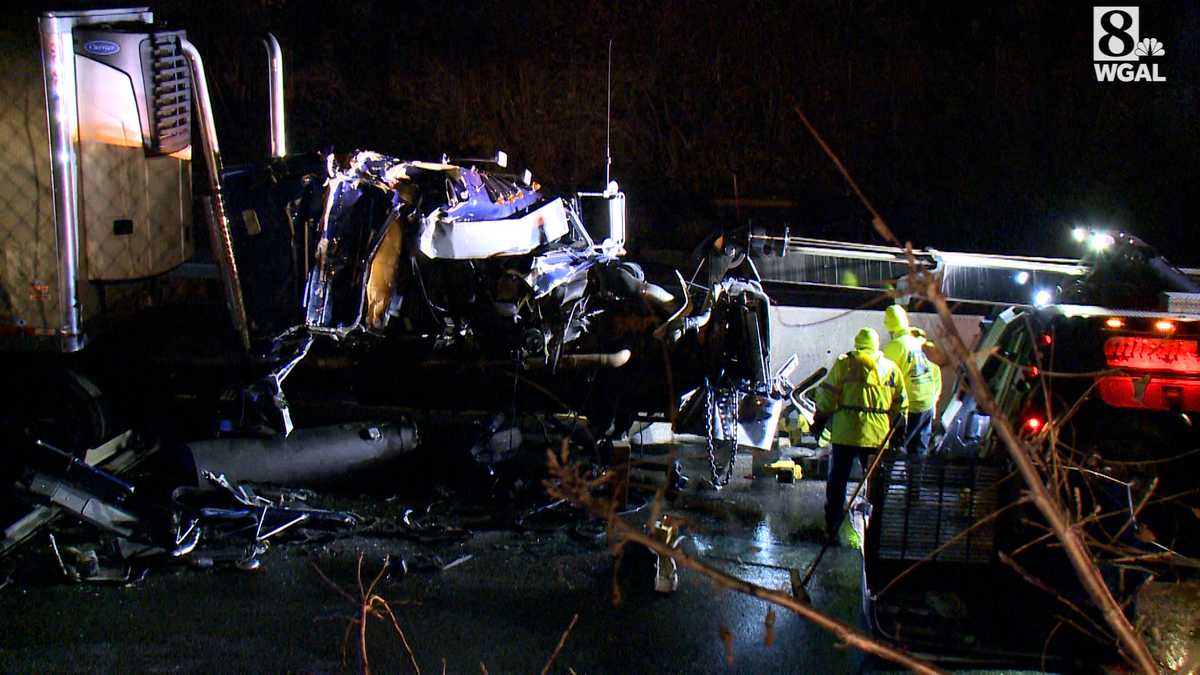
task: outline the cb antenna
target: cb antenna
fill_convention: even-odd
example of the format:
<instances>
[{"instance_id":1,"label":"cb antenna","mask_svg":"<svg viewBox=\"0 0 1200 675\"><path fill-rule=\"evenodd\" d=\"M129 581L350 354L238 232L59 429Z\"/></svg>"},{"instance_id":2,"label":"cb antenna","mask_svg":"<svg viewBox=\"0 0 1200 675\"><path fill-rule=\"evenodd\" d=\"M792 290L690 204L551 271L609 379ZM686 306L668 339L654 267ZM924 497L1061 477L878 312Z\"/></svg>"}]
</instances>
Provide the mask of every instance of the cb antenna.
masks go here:
<instances>
[{"instance_id":1,"label":"cb antenna","mask_svg":"<svg viewBox=\"0 0 1200 675\"><path fill-rule=\"evenodd\" d=\"M606 154L605 177L605 190L608 190L608 186L610 182L610 172L612 159L611 150L611 113L612 73L612 49L613 41L611 37L608 44L607 79L607 98L606 121Z\"/></svg>"}]
</instances>

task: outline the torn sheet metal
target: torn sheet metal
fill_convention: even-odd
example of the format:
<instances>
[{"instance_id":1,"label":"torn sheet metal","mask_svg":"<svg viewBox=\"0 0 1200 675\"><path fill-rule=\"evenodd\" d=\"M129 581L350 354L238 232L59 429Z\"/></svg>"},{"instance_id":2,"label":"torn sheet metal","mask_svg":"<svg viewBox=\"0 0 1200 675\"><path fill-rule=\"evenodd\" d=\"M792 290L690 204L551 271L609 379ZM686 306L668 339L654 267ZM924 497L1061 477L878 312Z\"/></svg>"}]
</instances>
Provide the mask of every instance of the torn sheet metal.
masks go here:
<instances>
[{"instance_id":1,"label":"torn sheet metal","mask_svg":"<svg viewBox=\"0 0 1200 675\"><path fill-rule=\"evenodd\" d=\"M296 507L294 493L283 491L270 497L224 475L202 470L198 478L202 487L186 486L175 489L169 500L148 496L133 485L107 471L38 441L32 448L41 450L41 455L31 455L27 461L31 467L17 483L17 496L41 505L6 529L1 554L9 552L59 515L88 526L68 528L60 536L49 534L50 549L65 577L74 581L124 583L142 578L147 568L185 561L205 567L225 561L245 570L259 567L258 556L268 549L269 541L296 529L334 530L357 526L357 517L347 513L318 509L301 499ZM109 467L120 471L144 455L127 449L107 457ZM390 445L378 429L370 440Z\"/></svg>"},{"instance_id":2,"label":"torn sheet metal","mask_svg":"<svg viewBox=\"0 0 1200 675\"><path fill-rule=\"evenodd\" d=\"M41 474L35 474L29 481L29 491L46 498L50 503L63 509L72 516L113 534L123 537L132 536L140 524L137 516L118 505L104 500L88 492L65 481Z\"/></svg>"},{"instance_id":3,"label":"torn sheet metal","mask_svg":"<svg viewBox=\"0 0 1200 675\"><path fill-rule=\"evenodd\" d=\"M647 298L658 312L673 302L671 294L647 282L639 268L595 248L581 219L578 199L545 198L528 172L518 177L472 166L405 161L365 150L345 159L331 156L322 216L315 226L319 235L305 293L305 331L339 340L378 343L392 336L432 340L435 349L470 343L492 357L519 362L533 368L551 366L576 354L617 353L626 345L571 345L589 333L590 323L602 312L643 314ZM621 196L615 185L600 197L609 201ZM606 308L592 300L604 290ZM623 223L609 223L608 230L624 231Z\"/></svg>"},{"instance_id":4,"label":"torn sheet metal","mask_svg":"<svg viewBox=\"0 0 1200 675\"><path fill-rule=\"evenodd\" d=\"M416 249L428 259L470 260L527 254L570 233L566 207L561 199L545 202L532 179L496 175L473 167L406 161L367 151L352 155L341 168L333 155L329 161L329 177L315 256L317 265L311 270L305 294L307 327L344 336L357 329L380 330L386 326L386 313L392 306L403 251ZM402 245L412 236L411 249ZM423 292L409 287L408 293Z\"/></svg>"},{"instance_id":5,"label":"torn sheet metal","mask_svg":"<svg viewBox=\"0 0 1200 675\"><path fill-rule=\"evenodd\" d=\"M419 250L431 259L444 258L461 260L488 258L500 255L518 255L527 254L544 245L564 237L569 231L565 209L561 199L556 199L521 217L502 220L472 220L453 216L454 209L436 211L424 219L419 240Z\"/></svg>"},{"instance_id":6,"label":"torn sheet metal","mask_svg":"<svg viewBox=\"0 0 1200 675\"><path fill-rule=\"evenodd\" d=\"M156 446L142 446L134 442L132 431L126 431L100 446L87 451L84 462L89 465L103 468L107 473L119 475L131 469L157 450ZM62 510L51 504L42 504L33 507L28 513L7 525L3 531L3 537L0 541L0 558L9 554L35 534L62 514Z\"/></svg>"},{"instance_id":7,"label":"torn sheet metal","mask_svg":"<svg viewBox=\"0 0 1200 675\"><path fill-rule=\"evenodd\" d=\"M529 273L525 277L525 281L532 289L536 298L543 297L564 284L569 282L594 265L610 259L569 249L561 249L548 252L533 259Z\"/></svg>"},{"instance_id":8,"label":"torn sheet metal","mask_svg":"<svg viewBox=\"0 0 1200 675\"><path fill-rule=\"evenodd\" d=\"M459 221L492 221L510 217L532 207L543 199L530 177L508 178L480 170L473 166L460 170L460 182L451 186L458 193L450 195L449 206L445 210L448 219Z\"/></svg>"},{"instance_id":9,"label":"torn sheet metal","mask_svg":"<svg viewBox=\"0 0 1200 675\"><path fill-rule=\"evenodd\" d=\"M326 530L335 530L357 526L358 520L353 514L314 508L306 504L300 508L286 503L283 497L273 499L257 492L250 486L229 480L225 475L203 470L201 487L176 488L172 497L176 524L174 540L187 548L186 555L192 563L202 568L220 565L230 565L246 572L261 568L260 556L269 549L271 540L299 528ZM193 529L201 533L189 536Z\"/></svg>"}]
</instances>

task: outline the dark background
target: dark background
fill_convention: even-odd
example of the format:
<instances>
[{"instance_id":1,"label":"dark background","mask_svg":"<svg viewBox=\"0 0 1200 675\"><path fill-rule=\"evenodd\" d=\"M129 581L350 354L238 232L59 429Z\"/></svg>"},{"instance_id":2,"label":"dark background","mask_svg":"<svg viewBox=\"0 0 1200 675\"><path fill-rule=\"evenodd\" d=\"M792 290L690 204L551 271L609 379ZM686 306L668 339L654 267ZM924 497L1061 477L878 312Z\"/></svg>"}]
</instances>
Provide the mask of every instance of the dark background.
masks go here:
<instances>
[{"instance_id":1,"label":"dark background","mask_svg":"<svg viewBox=\"0 0 1200 675\"><path fill-rule=\"evenodd\" d=\"M205 56L227 162L264 157L267 136L265 56L257 36L273 30L285 49L290 150L371 149L412 159L507 150L516 169L528 166L543 184L556 189L599 188L604 174L606 52L613 40L612 131L613 173L629 196L635 247L688 249L712 228L742 223L789 222L795 232L844 240L874 241L868 217L800 122L795 109L799 105L843 158L861 186L903 239L943 249L1036 254L1075 254L1067 233L1073 224L1127 229L1158 246L1179 264L1200 264L1191 236L1200 164L1197 123L1200 11L1196 3L1141 3L1141 37L1158 37L1167 52L1157 59L1167 83L1097 83L1092 62L1092 3L999 2L979 3L830 1L713 3L509 2L368 3L265 0L210 2L167 0L152 4L158 19L184 27ZM796 204L786 209L716 208L711 200L735 196L786 201Z\"/></svg>"}]
</instances>

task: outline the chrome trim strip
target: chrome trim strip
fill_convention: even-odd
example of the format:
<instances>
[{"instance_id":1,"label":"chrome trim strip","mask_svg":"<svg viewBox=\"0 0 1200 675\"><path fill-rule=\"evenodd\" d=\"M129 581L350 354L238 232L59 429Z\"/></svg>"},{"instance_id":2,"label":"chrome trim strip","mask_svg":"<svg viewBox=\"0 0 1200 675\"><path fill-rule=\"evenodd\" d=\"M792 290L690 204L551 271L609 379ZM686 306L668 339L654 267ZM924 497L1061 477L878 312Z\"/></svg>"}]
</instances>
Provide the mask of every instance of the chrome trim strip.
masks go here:
<instances>
[{"instance_id":1,"label":"chrome trim strip","mask_svg":"<svg viewBox=\"0 0 1200 675\"><path fill-rule=\"evenodd\" d=\"M79 207L78 110L72 28L75 23L73 19L42 16L39 21L48 123L56 242L59 261L59 296L61 316L60 335L68 340L82 331L82 310L79 299L80 253L80 218ZM71 345L64 344L64 348L70 350Z\"/></svg>"},{"instance_id":2,"label":"chrome trim strip","mask_svg":"<svg viewBox=\"0 0 1200 675\"><path fill-rule=\"evenodd\" d=\"M81 238L84 231L80 211L80 166L78 144L78 105L73 32L74 27L104 21L129 21L153 23L153 15L146 6L136 8L43 13L38 20L47 114L48 141L50 149L56 244L59 259L58 280L61 321L57 331L62 351L77 351L87 343L83 328L80 283L87 283L87 260L81 254L84 244Z\"/></svg>"}]
</instances>

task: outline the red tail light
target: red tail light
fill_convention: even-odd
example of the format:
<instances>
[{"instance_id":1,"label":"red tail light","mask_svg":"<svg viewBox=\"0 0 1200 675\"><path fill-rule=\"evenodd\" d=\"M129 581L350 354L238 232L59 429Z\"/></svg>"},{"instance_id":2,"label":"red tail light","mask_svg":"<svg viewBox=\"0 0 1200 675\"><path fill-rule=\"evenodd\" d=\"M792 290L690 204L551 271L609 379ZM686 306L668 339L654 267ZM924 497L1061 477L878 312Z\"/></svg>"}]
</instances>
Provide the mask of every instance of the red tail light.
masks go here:
<instances>
[{"instance_id":1,"label":"red tail light","mask_svg":"<svg viewBox=\"0 0 1200 675\"><path fill-rule=\"evenodd\" d=\"M1035 415L1031 415L1025 419L1022 428L1030 433L1037 433L1043 427L1043 420L1039 417Z\"/></svg>"},{"instance_id":2,"label":"red tail light","mask_svg":"<svg viewBox=\"0 0 1200 675\"><path fill-rule=\"evenodd\" d=\"M1200 381L1193 379L1173 378L1117 376L1106 376L1099 379L1098 390L1102 401L1112 407L1187 412L1200 412Z\"/></svg>"},{"instance_id":3,"label":"red tail light","mask_svg":"<svg viewBox=\"0 0 1200 675\"><path fill-rule=\"evenodd\" d=\"M1107 365L1111 367L1153 371L1162 371L1193 375L1200 374L1200 354L1197 340L1178 340L1155 338L1122 336L1109 338L1105 343L1104 349Z\"/></svg>"}]
</instances>

